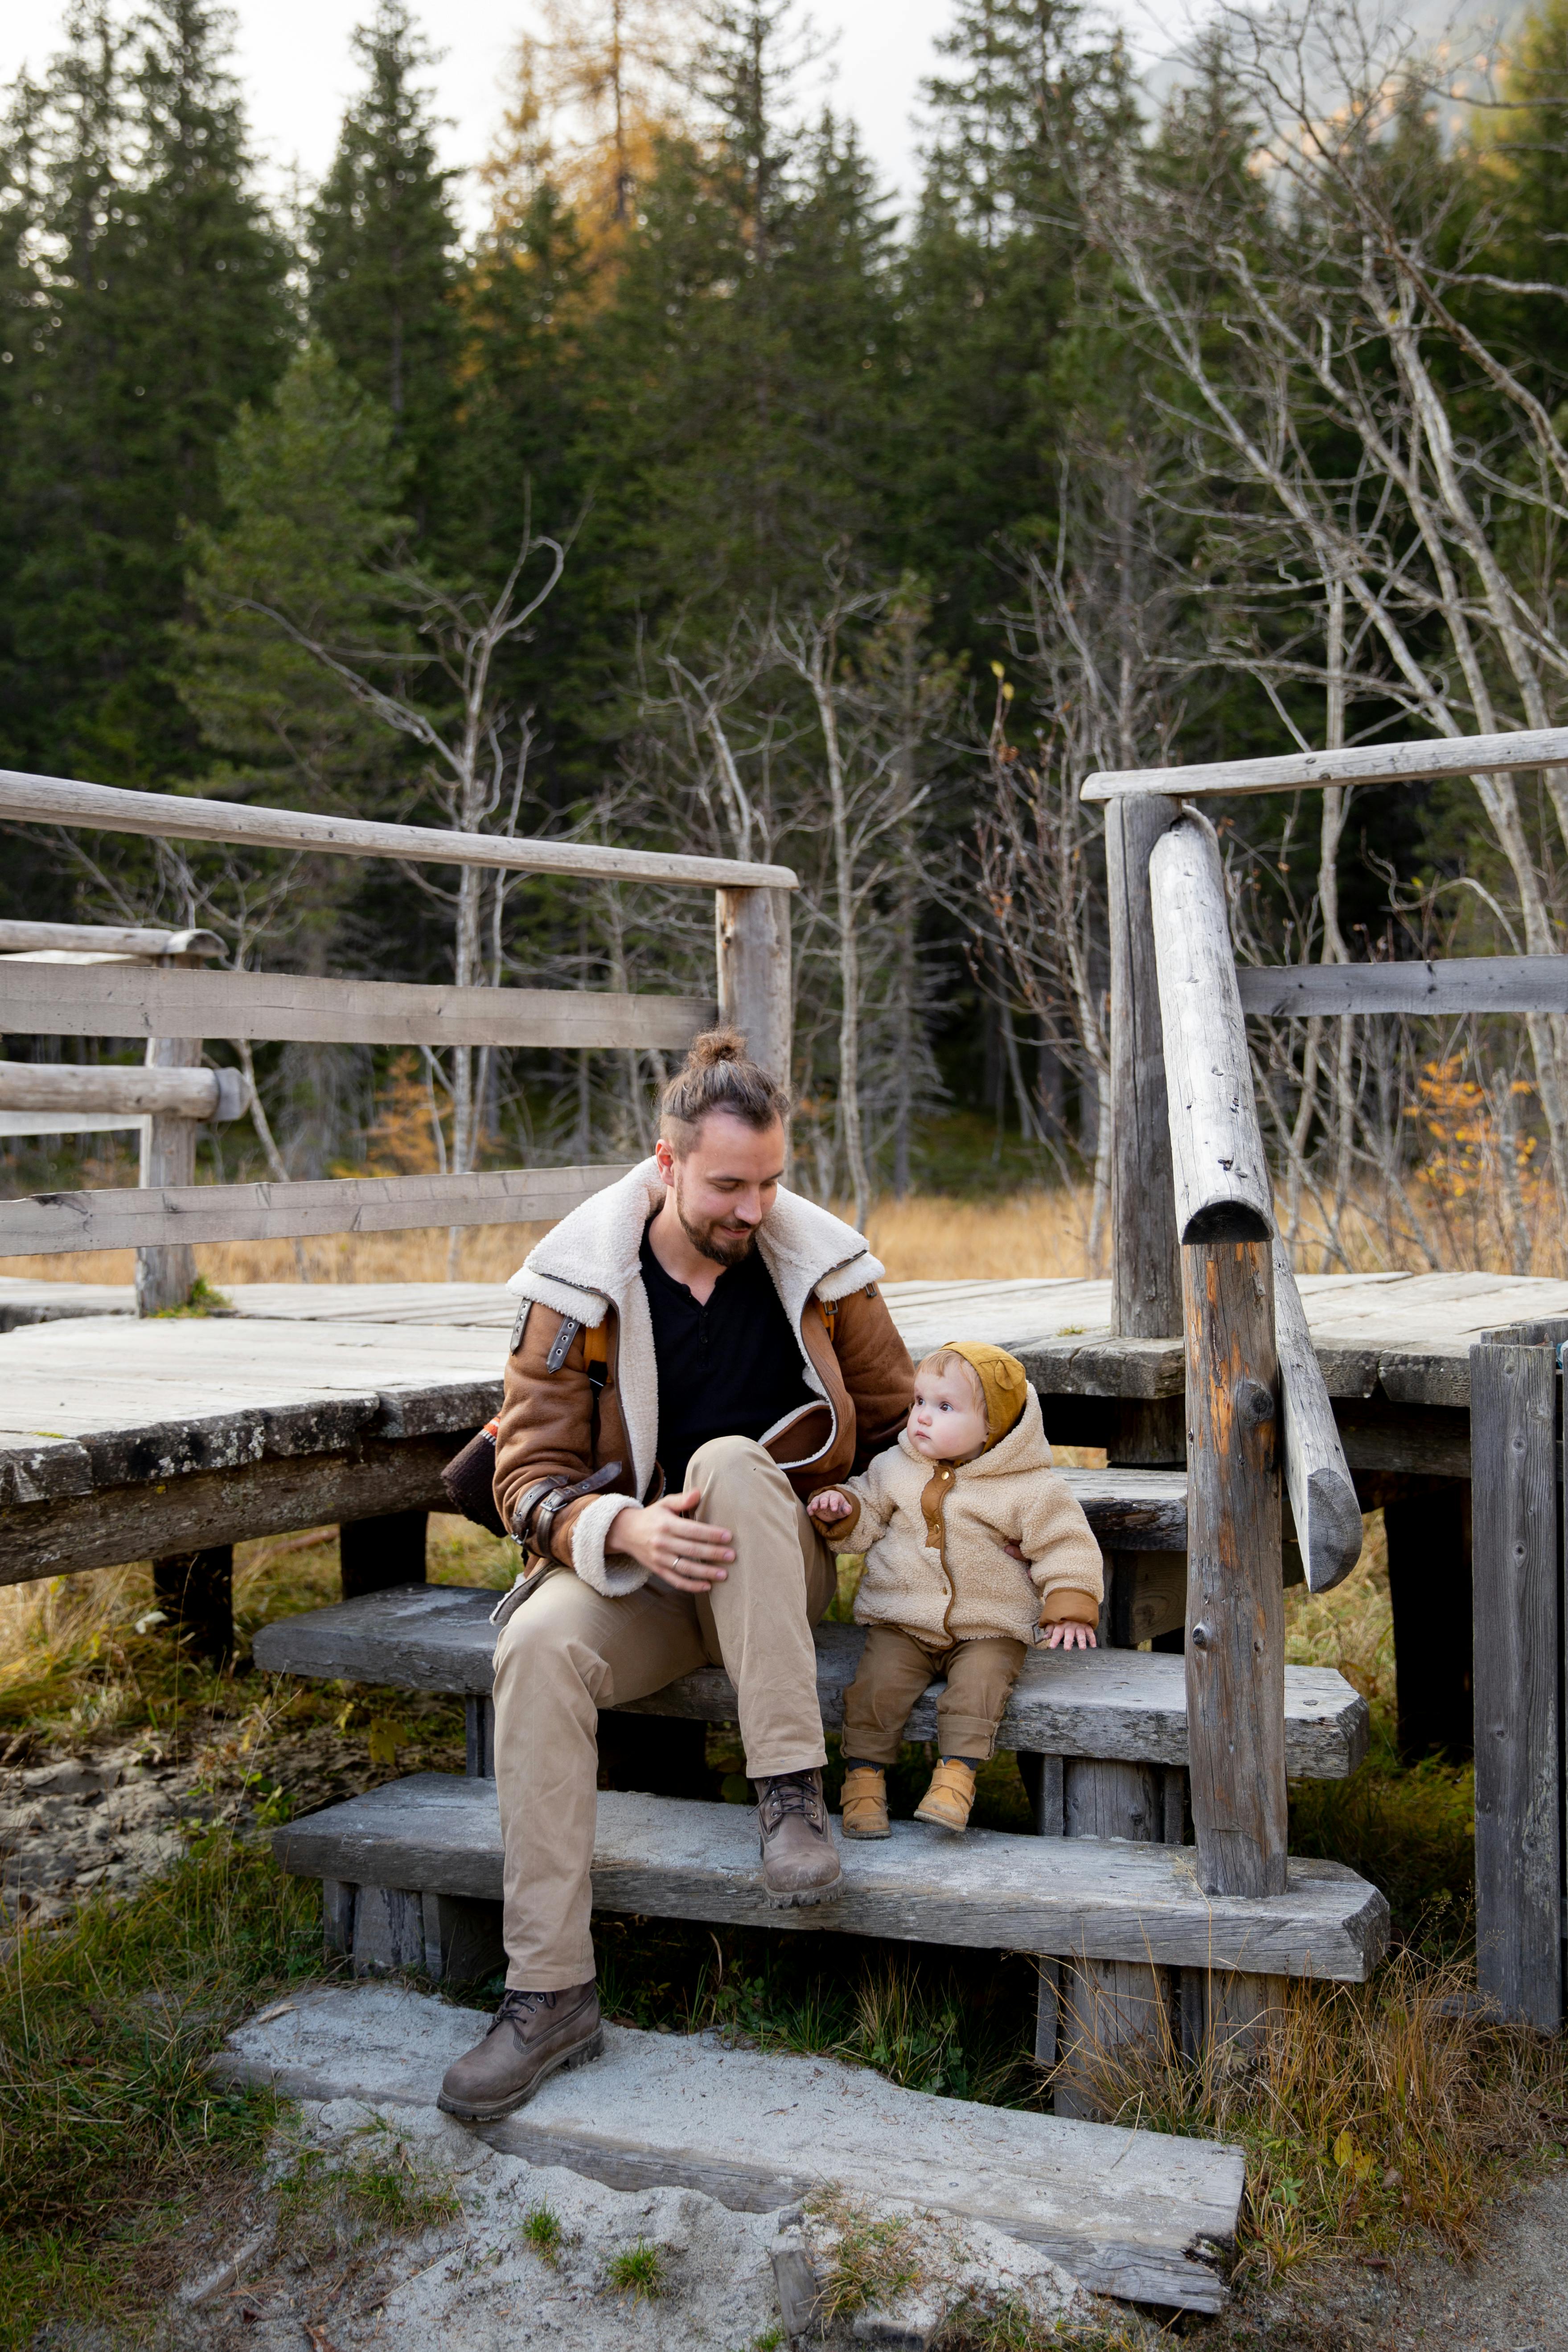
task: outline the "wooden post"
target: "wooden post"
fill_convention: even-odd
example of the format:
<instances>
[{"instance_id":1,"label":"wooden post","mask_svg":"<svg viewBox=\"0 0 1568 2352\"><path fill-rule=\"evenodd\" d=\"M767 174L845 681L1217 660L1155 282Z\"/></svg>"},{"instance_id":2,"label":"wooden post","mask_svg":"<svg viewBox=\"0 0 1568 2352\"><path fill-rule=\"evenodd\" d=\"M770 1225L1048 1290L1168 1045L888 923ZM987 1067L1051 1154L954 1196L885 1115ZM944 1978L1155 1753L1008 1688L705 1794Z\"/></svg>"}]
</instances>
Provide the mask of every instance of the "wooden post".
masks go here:
<instances>
[{"instance_id":1,"label":"wooden post","mask_svg":"<svg viewBox=\"0 0 1568 2352\"><path fill-rule=\"evenodd\" d=\"M1207 1894L1267 1895L1286 1889L1288 1815L1284 1738L1284 1640L1279 1435L1270 1250L1267 1240L1190 1244L1183 1252L1187 1308L1188 1495L1189 1560L1186 1663L1189 1768L1199 1883Z\"/></svg>"},{"instance_id":2,"label":"wooden post","mask_svg":"<svg viewBox=\"0 0 1568 2352\"><path fill-rule=\"evenodd\" d=\"M196 1125L188 1116L153 1111L142 1134L139 1181L142 1190L190 1185L195 1182ZM189 1244L166 1243L139 1246L136 1255L136 1300L138 1316L152 1316L185 1305L195 1279L195 1252ZM202 1048L200 1038L153 1038L146 1048L145 1064L152 1068L195 1068L200 1066Z\"/></svg>"},{"instance_id":3,"label":"wooden post","mask_svg":"<svg viewBox=\"0 0 1568 2352\"><path fill-rule=\"evenodd\" d=\"M195 1655L215 1662L231 1654L234 1646L232 1603L233 1547L226 1545L184 1551L153 1560L154 1601L174 1631Z\"/></svg>"},{"instance_id":4,"label":"wooden post","mask_svg":"<svg viewBox=\"0 0 1568 2352\"><path fill-rule=\"evenodd\" d=\"M1554 2033L1563 2025L1563 1820L1561 1695L1563 1593L1558 1381L1555 1346L1546 1343L1479 1344L1469 1354L1474 1533L1474 1612L1478 1983L1504 2015Z\"/></svg>"},{"instance_id":5,"label":"wooden post","mask_svg":"<svg viewBox=\"0 0 1568 2352\"><path fill-rule=\"evenodd\" d=\"M792 1069L793 1022L789 893L777 887L721 888L715 894L719 1012L721 1019L734 1025L745 1036L751 1056L781 1083L789 1086Z\"/></svg>"},{"instance_id":6,"label":"wooden post","mask_svg":"<svg viewBox=\"0 0 1568 2352\"><path fill-rule=\"evenodd\" d=\"M1105 826L1110 968L1111 1220L1112 1234L1111 1326L1114 1335L1131 1338L1170 1338L1181 1328L1181 1290L1162 1027L1150 904L1149 861L1153 845L1181 814L1175 801L1159 795L1115 801L1107 806Z\"/></svg>"},{"instance_id":7,"label":"wooden post","mask_svg":"<svg viewBox=\"0 0 1568 2352\"><path fill-rule=\"evenodd\" d=\"M418 1508L342 1523L339 1528L340 1568L342 1597L347 1600L384 1590L426 1582L427 1511Z\"/></svg>"},{"instance_id":8,"label":"wooden post","mask_svg":"<svg viewBox=\"0 0 1568 2352\"><path fill-rule=\"evenodd\" d=\"M1104 2117L1107 2072L1141 2045L1157 2052L1170 2033L1167 1971L1145 1963L1086 1958L1061 1963L1058 2064L1054 2081L1056 2114L1091 2121ZM1165 1822L1164 1774L1158 1766L1069 1758L1065 1760L1065 1834L1163 1843Z\"/></svg>"}]
</instances>

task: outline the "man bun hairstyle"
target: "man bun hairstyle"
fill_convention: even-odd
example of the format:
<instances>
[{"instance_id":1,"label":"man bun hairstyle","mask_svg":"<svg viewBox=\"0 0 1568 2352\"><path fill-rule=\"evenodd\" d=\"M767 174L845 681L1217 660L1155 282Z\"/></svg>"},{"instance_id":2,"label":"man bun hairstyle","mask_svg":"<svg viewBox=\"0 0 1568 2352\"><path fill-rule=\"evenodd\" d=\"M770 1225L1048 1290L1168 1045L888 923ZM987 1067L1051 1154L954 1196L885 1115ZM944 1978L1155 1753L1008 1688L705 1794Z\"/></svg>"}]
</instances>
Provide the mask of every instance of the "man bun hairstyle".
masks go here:
<instances>
[{"instance_id":1,"label":"man bun hairstyle","mask_svg":"<svg viewBox=\"0 0 1568 2352\"><path fill-rule=\"evenodd\" d=\"M720 1111L761 1132L777 1122L787 1130L793 1108L788 1091L748 1055L745 1038L734 1028L723 1024L700 1034L692 1043L684 1066L666 1086L660 1103L660 1130L678 1158L685 1157L694 1144L702 1121L711 1112Z\"/></svg>"}]
</instances>

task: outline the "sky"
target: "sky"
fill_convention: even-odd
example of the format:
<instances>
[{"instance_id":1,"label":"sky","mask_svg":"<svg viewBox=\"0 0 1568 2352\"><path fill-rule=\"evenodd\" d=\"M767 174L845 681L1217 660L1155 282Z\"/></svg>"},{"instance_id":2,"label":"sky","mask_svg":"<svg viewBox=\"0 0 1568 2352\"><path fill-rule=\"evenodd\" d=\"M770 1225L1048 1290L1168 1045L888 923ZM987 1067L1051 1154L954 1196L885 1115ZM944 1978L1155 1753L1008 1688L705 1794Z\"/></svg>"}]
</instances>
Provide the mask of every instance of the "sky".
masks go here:
<instances>
[{"instance_id":1,"label":"sky","mask_svg":"<svg viewBox=\"0 0 1568 2352\"><path fill-rule=\"evenodd\" d=\"M286 186L296 167L308 182L319 179L329 163L342 108L356 79L348 40L353 26L370 14L369 0L231 0L239 26L239 61L255 142L271 186ZM907 198L918 183L919 127L913 121L921 80L937 64L934 42L952 13L952 0L811 0L811 16L821 33L835 36L826 92L837 110L853 115L885 181ZM442 160L454 168L469 168L484 155L500 111L500 84L510 47L534 16L528 0L435 0L417 9L433 44L447 52L435 78L438 110L448 120ZM24 64L40 72L58 42L66 0L12 0L0 8L0 81L10 82ZM1152 55L1175 36L1185 0L1128 0L1122 12L1136 50ZM470 192L463 210L477 221L478 207Z\"/></svg>"}]
</instances>

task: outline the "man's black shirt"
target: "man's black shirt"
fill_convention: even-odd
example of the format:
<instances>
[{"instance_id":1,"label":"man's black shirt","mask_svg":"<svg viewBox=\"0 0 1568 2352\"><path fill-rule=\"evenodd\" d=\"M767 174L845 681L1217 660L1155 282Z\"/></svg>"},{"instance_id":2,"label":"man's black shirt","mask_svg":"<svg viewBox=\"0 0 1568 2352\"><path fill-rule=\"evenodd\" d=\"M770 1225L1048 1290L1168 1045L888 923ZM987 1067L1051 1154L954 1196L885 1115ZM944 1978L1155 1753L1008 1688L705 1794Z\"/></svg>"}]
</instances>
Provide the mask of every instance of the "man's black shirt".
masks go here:
<instances>
[{"instance_id":1,"label":"man's black shirt","mask_svg":"<svg viewBox=\"0 0 1568 2352\"><path fill-rule=\"evenodd\" d=\"M789 1412L815 1398L805 1383L800 1347L756 1244L742 1261L721 1271L705 1306L659 1265L645 1229L639 1256L651 1317L659 1391L658 1457L668 1491L679 1491L690 1454L706 1440L729 1433L755 1439Z\"/></svg>"}]
</instances>

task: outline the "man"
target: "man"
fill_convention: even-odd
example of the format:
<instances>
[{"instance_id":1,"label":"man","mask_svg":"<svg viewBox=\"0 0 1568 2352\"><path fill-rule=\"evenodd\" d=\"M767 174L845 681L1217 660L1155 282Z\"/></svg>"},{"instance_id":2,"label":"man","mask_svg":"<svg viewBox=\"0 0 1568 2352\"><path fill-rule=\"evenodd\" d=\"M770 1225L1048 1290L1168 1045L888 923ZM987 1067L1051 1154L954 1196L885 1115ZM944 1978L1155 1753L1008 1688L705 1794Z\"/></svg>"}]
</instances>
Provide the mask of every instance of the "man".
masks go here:
<instances>
[{"instance_id":1,"label":"man","mask_svg":"<svg viewBox=\"0 0 1568 2352\"><path fill-rule=\"evenodd\" d=\"M722 1664L735 1684L740 1729L757 1796L763 1885L780 1905L818 1901L841 1874L822 1796L823 1740L812 1630L837 1589L833 1559L803 1507L805 1496L861 1466L896 1434L912 1401L912 1366L876 1285L883 1270L853 1229L782 1186L789 1099L731 1031L698 1038L666 1093L655 1157L572 1213L532 1252L511 1286L522 1295L496 1444L496 1505L525 1551L525 1571L496 1612L495 1767L503 1836L507 1992L489 2034L446 2074L440 2106L468 2120L491 2120L522 2105L552 2071L594 2057L602 2044L590 1925L599 1709L647 1695L705 1664Z\"/></svg>"}]
</instances>

